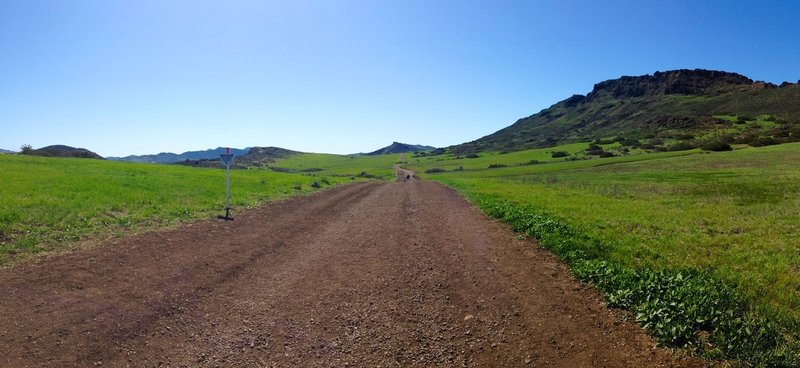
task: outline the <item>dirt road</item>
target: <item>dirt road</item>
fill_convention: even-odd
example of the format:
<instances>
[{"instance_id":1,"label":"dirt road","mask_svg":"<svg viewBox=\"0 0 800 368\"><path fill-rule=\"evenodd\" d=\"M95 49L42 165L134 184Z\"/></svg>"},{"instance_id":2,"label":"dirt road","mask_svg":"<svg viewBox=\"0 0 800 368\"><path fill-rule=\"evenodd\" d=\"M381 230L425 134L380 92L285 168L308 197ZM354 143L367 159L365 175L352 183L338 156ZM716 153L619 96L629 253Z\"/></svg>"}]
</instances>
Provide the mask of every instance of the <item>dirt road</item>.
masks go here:
<instances>
[{"instance_id":1,"label":"dirt road","mask_svg":"<svg viewBox=\"0 0 800 368\"><path fill-rule=\"evenodd\" d=\"M632 323L619 321L619 313L607 309L594 291L575 281L561 264L528 240L518 240L506 227L485 217L451 190L431 181L384 183L358 183L240 213L233 222L209 221L124 239L113 244L40 260L0 272L0 367L78 366L131 367L346 367L460 367L669 367L703 366L702 362L675 358L667 351L653 348L654 342Z\"/></svg>"}]
</instances>

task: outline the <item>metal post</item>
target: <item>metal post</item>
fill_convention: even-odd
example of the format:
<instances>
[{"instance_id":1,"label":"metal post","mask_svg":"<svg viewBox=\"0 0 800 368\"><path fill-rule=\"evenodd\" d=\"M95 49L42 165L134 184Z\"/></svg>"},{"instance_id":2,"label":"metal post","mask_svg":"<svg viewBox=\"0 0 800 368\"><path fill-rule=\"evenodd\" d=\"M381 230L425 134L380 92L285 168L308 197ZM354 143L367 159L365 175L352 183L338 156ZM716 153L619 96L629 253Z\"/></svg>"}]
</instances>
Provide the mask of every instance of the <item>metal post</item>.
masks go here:
<instances>
[{"instance_id":1,"label":"metal post","mask_svg":"<svg viewBox=\"0 0 800 368\"><path fill-rule=\"evenodd\" d=\"M230 148L226 148L226 153L221 155L222 160L226 166L226 197L225 216L221 218L227 220L234 220L230 215L230 169L233 162L233 156L230 152Z\"/></svg>"},{"instance_id":2,"label":"metal post","mask_svg":"<svg viewBox=\"0 0 800 368\"><path fill-rule=\"evenodd\" d=\"M226 166L226 208L225 206L226 212L226 216L225 214L226 219L230 219L230 164L229 162Z\"/></svg>"}]
</instances>

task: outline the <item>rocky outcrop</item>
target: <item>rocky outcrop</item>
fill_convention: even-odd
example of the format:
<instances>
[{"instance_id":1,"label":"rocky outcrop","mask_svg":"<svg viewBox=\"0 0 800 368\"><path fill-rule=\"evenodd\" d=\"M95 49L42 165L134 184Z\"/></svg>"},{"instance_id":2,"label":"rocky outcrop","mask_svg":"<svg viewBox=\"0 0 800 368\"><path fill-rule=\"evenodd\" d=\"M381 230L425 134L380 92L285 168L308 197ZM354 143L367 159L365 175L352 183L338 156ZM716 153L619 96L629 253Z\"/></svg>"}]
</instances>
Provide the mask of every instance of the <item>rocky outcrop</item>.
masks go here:
<instances>
[{"instance_id":1,"label":"rocky outcrop","mask_svg":"<svg viewBox=\"0 0 800 368\"><path fill-rule=\"evenodd\" d=\"M593 91L586 96L590 100L606 95L610 95L616 98L628 98L674 94L686 94L691 95L710 94L728 91L741 90L755 84L751 79L736 73L698 69L691 70L683 69L674 71L656 72L652 75L648 75L633 77L627 76L598 83L594 86Z\"/></svg>"}]
</instances>

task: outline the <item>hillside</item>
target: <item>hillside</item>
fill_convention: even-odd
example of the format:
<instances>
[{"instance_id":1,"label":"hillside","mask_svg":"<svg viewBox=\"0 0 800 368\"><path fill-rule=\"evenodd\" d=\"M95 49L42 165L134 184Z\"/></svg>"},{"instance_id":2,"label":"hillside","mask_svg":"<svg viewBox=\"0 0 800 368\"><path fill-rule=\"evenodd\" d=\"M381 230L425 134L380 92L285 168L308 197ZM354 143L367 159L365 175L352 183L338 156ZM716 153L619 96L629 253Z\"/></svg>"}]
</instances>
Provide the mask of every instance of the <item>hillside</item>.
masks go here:
<instances>
[{"instance_id":1,"label":"hillside","mask_svg":"<svg viewBox=\"0 0 800 368\"><path fill-rule=\"evenodd\" d=\"M277 147L252 147L243 154L235 156L233 168L244 169L254 167L264 167L275 162L275 160L289 157L301 153L299 152ZM175 164L200 167L221 167L220 154L225 152L223 148L221 153L206 159L193 160L189 159L177 162ZM232 148L231 152L235 151Z\"/></svg>"},{"instance_id":2,"label":"hillside","mask_svg":"<svg viewBox=\"0 0 800 368\"><path fill-rule=\"evenodd\" d=\"M103 159L101 156L84 148L79 148L63 145L53 145L33 150L26 150L24 154L28 155L50 157L67 157L80 158Z\"/></svg>"},{"instance_id":3,"label":"hillside","mask_svg":"<svg viewBox=\"0 0 800 368\"><path fill-rule=\"evenodd\" d=\"M575 95L535 114L519 120L510 126L474 141L451 147L452 152L460 154L482 151L511 151L617 137L640 139L676 139L693 141L686 144L698 146L704 142L720 140L726 143L739 143L759 146L800 140L800 83L783 83L779 86L769 83L755 81L736 73L696 69L669 71L634 77L627 76L598 83L588 95Z\"/></svg>"},{"instance_id":4,"label":"hillside","mask_svg":"<svg viewBox=\"0 0 800 368\"><path fill-rule=\"evenodd\" d=\"M146 155L132 155L124 157L108 157L109 160L131 162L154 163L168 164L188 160L218 159L225 152L227 148L219 147L218 148L199 151L189 151L178 154L167 152L163 152L158 154ZM236 156L241 156L245 155L249 152L249 148L239 149L231 148L231 152Z\"/></svg>"},{"instance_id":5,"label":"hillside","mask_svg":"<svg viewBox=\"0 0 800 368\"><path fill-rule=\"evenodd\" d=\"M17 152L15 152L10 150L0 149L0 154L12 154Z\"/></svg>"},{"instance_id":6,"label":"hillside","mask_svg":"<svg viewBox=\"0 0 800 368\"><path fill-rule=\"evenodd\" d=\"M382 148L372 152L365 154L370 156L378 155L400 153L411 152L415 152L430 151L435 149L435 147L420 145L406 144L404 143L394 142L390 145Z\"/></svg>"}]
</instances>

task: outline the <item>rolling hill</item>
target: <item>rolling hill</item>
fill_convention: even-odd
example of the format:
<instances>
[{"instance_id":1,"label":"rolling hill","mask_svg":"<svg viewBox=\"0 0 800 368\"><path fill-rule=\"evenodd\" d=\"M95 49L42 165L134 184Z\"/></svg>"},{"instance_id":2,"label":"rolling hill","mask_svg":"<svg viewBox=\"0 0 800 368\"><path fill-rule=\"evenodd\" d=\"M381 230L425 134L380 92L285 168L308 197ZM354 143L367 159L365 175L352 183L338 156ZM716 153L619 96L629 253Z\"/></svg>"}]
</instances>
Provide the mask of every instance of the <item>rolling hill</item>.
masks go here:
<instances>
[{"instance_id":1,"label":"rolling hill","mask_svg":"<svg viewBox=\"0 0 800 368\"><path fill-rule=\"evenodd\" d=\"M676 139L692 141L686 144L695 146L717 140L727 143L744 143L757 146L800 141L800 83L783 82L780 86L750 79L740 74L700 69L691 70L683 69L633 77L627 76L598 83L588 95L574 95L535 114L519 120L510 126L471 142L449 147L453 153L466 154L481 151L512 151L616 137L638 139Z\"/></svg>"},{"instance_id":2,"label":"rolling hill","mask_svg":"<svg viewBox=\"0 0 800 368\"><path fill-rule=\"evenodd\" d=\"M382 148L372 152L365 154L371 156L378 155L399 153L412 152L430 151L435 149L435 147L429 146L408 144L396 142L394 142L390 145Z\"/></svg>"},{"instance_id":3,"label":"rolling hill","mask_svg":"<svg viewBox=\"0 0 800 368\"><path fill-rule=\"evenodd\" d=\"M277 147L252 147L247 150L245 154L237 155L236 154L232 168L236 168L243 169L255 167L264 167L274 162L278 159L286 158L301 153L299 152ZM196 160L191 159L175 162L175 164L200 167L222 167L219 153L218 155L209 158ZM235 151L232 148L231 152ZM224 149L221 151L224 153Z\"/></svg>"},{"instance_id":4,"label":"rolling hill","mask_svg":"<svg viewBox=\"0 0 800 368\"><path fill-rule=\"evenodd\" d=\"M218 159L221 154L225 153L226 148L221 147L200 151L189 151L178 154L167 152L163 152L158 154L144 155L132 155L124 157L109 157L106 159L118 161L168 164L188 160ZM231 148L231 152L236 156L242 156L247 154L250 150L250 147L242 149Z\"/></svg>"},{"instance_id":5,"label":"rolling hill","mask_svg":"<svg viewBox=\"0 0 800 368\"><path fill-rule=\"evenodd\" d=\"M79 148L63 145L52 145L33 150L25 150L25 154L28 155L50 157L67 157L80 158L103 159L103 157L91 151L84 148Z\"/></svg>"}]
</instances>

